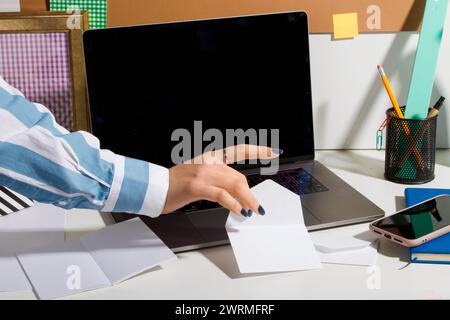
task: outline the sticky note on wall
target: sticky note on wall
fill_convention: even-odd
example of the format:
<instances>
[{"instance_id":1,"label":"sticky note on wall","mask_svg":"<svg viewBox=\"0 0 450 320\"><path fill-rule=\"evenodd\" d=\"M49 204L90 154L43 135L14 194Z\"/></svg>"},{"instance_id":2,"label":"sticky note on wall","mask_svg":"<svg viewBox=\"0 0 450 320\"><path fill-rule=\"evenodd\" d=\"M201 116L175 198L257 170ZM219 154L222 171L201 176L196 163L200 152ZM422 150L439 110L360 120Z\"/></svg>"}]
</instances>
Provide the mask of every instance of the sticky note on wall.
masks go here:
<instances>
[{"instance_id":1,"label":"sticky note on wall","mask_svg":"<svg viewBox=\"0 0 450 320\"><path fill-rule=\"evenodd\" d=\"M337 14L333 15L334 39L348 39L356 37L359 33L358 19L358 15L355 11L354 13Z\"/></svg>"}]
</instances>

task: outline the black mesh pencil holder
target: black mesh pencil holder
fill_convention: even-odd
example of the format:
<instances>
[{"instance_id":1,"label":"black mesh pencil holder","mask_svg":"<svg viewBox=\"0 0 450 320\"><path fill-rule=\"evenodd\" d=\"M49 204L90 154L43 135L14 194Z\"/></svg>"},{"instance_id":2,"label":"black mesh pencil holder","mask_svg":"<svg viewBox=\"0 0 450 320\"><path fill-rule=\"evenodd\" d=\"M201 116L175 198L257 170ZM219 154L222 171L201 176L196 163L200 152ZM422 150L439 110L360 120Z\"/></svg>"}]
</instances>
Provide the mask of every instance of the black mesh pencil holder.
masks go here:
<instances>
[{"instance_id":1,"label":"black mesh pencil holder","mask_svg":"<svg viewBox=\"0 0 450 320\"><path fill-rule=\"evenodd\" d=\"M403 184L421 184L434 180L436 140L437 116L426 119L402 119L396 116L393 109L389 109L386 114L388 118L386 144L385 171L385 178L390 181Z\"/></svg>"}]
</instances>

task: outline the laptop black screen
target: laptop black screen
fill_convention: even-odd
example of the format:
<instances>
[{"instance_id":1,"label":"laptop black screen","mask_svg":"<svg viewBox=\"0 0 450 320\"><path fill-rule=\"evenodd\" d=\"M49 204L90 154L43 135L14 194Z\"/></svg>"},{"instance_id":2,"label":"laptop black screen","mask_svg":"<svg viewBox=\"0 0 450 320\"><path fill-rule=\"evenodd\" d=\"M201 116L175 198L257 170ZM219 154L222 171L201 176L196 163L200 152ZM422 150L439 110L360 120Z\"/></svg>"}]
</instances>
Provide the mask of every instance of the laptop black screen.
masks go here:
<instances>
[{"instance_id":1,"label":"laptop black screen","mask_svg":"<svg viewBox=\"0 0 450 320\"><path fill-rule=\"evenodd\" d=\"M260 16L231 18L87 31L84 36L86 62L93 133L100 139L102 147L120 154L153 162L168 167L172 166L171 151L178 141L171 141L172 132L179 128L186 128L194 135L194 120L202 121L202 132L215 127L223 132L227 129L279 129L279 147L284 150L283 159L313 159L314 149L307 17L305 13L285 13Z\"/></svg>"}]
</instances>

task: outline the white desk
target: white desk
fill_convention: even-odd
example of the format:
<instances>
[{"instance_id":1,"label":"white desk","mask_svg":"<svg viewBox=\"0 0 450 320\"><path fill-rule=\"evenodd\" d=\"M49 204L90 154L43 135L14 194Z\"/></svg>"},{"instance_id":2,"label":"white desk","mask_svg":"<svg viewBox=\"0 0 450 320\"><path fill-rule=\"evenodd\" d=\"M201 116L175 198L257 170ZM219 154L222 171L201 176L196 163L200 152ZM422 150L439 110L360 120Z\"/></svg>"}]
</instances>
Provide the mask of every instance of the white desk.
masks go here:
<instances>
[{"instance_id":1,"label":"white desk","mask_svg":"<svg viewBox=\"0 0 450 320\"><path fill-rule=\"evenodd\" d=\"M411 265L402 270L408 257L408 250L395 244L382 240L379 251L378 265L380 273L381 289L368 289L367 282L370 276L366 267L346 266L325 264L323 270L272 274L259 276L241 276L237 269L231 248L227 246L180 254L178 260L163 265L159 268L140 275L113 287L89 292L70 297L72 299L423 299L450 298L450 266L440 265ZM370 151L353 151L349 152L323 151L317 153L317 158L354 187L387 212L391 212L404 207L403 193L405 186L395 184L385 181L383 177L384 165L384 152ZM75 209L66 219L67 238L75 238L86 232L96 230L111 222L111 218L105 214ZM436 180L424 186L438 188L450 188L450 151L439 151L437 159ZM29 292L23 293L0 293L0 299L35 299L34 293Z\"/></svg>"}]
</instances>

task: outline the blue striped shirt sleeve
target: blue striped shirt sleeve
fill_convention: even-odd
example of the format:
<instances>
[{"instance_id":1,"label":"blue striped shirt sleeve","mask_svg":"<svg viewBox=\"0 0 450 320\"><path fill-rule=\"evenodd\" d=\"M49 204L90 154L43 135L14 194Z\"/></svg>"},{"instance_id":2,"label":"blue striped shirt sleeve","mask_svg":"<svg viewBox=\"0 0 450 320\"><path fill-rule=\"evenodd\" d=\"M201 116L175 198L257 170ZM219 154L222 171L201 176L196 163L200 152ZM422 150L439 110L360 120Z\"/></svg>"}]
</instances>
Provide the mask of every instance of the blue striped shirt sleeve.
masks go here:
<instances>
[{"instance_id":1,"label":"blue striped shirt sleeve","mask_svg":"<svg viewBox=\"0 0 450 320\"><path fill-rule=\"evenodd\" d=\"M160 215L165 205L169 184L169 176L168 169L143 161L122 156L100 148L100 142L91 134L81 131L72 133L57 124L51 112L42 105L28 101L19 91L9 85L0 77L0 184L39 202L52 204L66 209L79 208L98 210L109 212L126 212L156 217Z\"/></svg>"}]
</instances>

